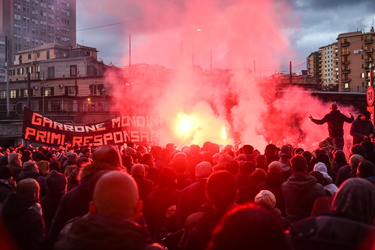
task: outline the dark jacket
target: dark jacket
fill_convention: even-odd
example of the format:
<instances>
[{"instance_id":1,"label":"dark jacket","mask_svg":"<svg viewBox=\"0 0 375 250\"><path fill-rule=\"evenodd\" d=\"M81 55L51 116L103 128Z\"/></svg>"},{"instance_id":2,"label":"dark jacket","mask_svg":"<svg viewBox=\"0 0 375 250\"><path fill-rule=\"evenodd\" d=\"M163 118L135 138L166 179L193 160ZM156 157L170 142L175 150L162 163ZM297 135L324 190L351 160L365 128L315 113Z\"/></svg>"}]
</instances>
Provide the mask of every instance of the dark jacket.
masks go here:
<instances>
[{"instance_id":1,"label":"dark jacket","mask_svg":"<svg viewBox=\"0 0 375 250\"><path fill-rule=\"evenodd\" d=\"M89 209L89 204L92 199L92 191L93 189L91 181L92 181L93 175L89 175L84 177L79 185L71 190L62 197L54 218L51 225L49 232L47 232L47 243L46 241L47 248L50 248L56 241L61 230L64 226L67 221L76 217L85 215Z\"/></svg>"},{"instance_id":2,"label":"dark jacket","mask_svg":"<svg viewBox=\"0 0 375 250\"><path fill-rule=\"evenodd\" d=\"M137 184L140 198L143 202L145 202L150 192L151 192L155 185L154 186L154 182L149 179L142 176L139 176L133 175L133 177Z\"/></svg>"},{"instance_id":3,"label":"dark jacket","mask_svg":"<svg viewBox=\"0 0 375 250\"><path fill-rule=\"evenodd\" d=\"M148 248L149 240L149 236L146 230L145 230L135 222L128 220L109 217L108 216L88 214L71 222L64 227L58 241L55 245L54 249L59 250L63 250L67 249L74 250L74 249L81 250L102 249L117 250L127 249L128 250L143 250Z\"/></svg>"},{"instance_id":4,"label":"dark jacket","mask_svg":"<svg viewBox=\"0 0 375 250\"><path fill-rule=\"evenodd\" d=\"M329 137L335 138L336 137L343 137L344 133L343 128L343 123L345 122L352 123L354 119L354 117L353 116L349 118L343 114L338 110L332 110L331 112L327 114L320 120L316 119L312 119L313 122L319 125L323 124L327 122L328 126Z\"/></svg>"},{"instance_id":5,"label":"dark jacket","mask_svg":"<svg viewBox=\"0 0 375 250\"><path fill-rule=\"evenodd\" d=\"M0 179L0 203L3 203L6 199L9 194L14 193L15 193L14 187L6 180L2 179Z\"/></svg>"},{"instance_id":6,"label":"dark jacket","mask_svg":"<svg viewBox=\"0 0 375 250\"><path fill-rule=\"evenodd\" d=\"M205 189L206 179L201 179L184 188L181 192L177 206L176 211L176 216L177 224L179 228L183 228L185 224L185 221L188 216L192 214L200 211L202 206L205 202Z\"/></svg>"},{"instance_id":7,"label":"dark jacket","mask_svg":"<svg viewBox=\"0 0 375 250\"><path fill-rule=\"evenodd\" d=\"M313 205L316 198L323 196L326 194L321 184L317 183L317 179L307 173L293 173L291 177L287 181L282 184L281 189L283 199L285 203L286 218L291 222L294 222L299 220L310 216Z\"/></svg>"},{"instance_id":8,"label":"dark jacket","mask_svg":"<svg viewBox=\"0 0 375 250\"><path fill-rule=\"evenodd\" d=\"M47 193L41 200L41 204L43 213L43 217L45 222L45 226L46 232L48 232L52 223L52 221L55 215L61 199L64 194L63 193L57 194L59 193Z\"/></svg>"},{"instance_id":9,"label":"dark jacket","mask_svg":"<svg viewBox=\"0 0 375 250\"><path fill-rule=\"evenodd\" d=\"M353 136L353 145L361 143L363 140L364 142L364 136L369 136L370 134L374 134L374 127L371 121L369 120L362 120L360 115L352 124L350 130L350 135Z\"/></svg>"},{"instance_id":10,"label":"dark jacket","mask_svg":"<svg viewBox=\"0 0 375 250\"><path fill-rule=\"evenodd\" d=\"M308 218L291 225L290 233L293 244L296 250L308 250L313 249L330 250L334 249L347 250L368 249L372 249L372 247L375 242L375 227L372 226L359 221L331 214L322 216Z\"/></svg>"},{"instance_id":11,"label":"dark jacket","mask_svg":"<svg viewBox=\"0 0 375 250\"><path fill-rule=\"evenodd\" d=\"M155 240L159 241L164 233L177 231L177 224L175 220L175 216L167 216L167 210L172 207L177 205L179 197L181 191L175 187L171 186L159 186L161 185L155 187L148 197L145 203L143 212L145 217L146 222L151 235Z\"/></svg>"},{"instance_id":12,"label":"dark jacket","mask_svg":"<svg viewBox=\"0 0 375 250\"><path fill-rule=\"evenodd\" d=\"M39 249L41 245L44 240L45 234L44 224L43 219L41 214L34 209L37 206L36 201L30 198L26 198L17 194L10 194L6 200L3 207L2 216L5 225L9 232L13 237L21 249Z\"/></svg>"},{"instance_id":13,"label":"dark jacket","mask_svg":"<svg viewBox=\"0 0 375 250\"><path fill-rule=\"evenodd\" d=\"M352 177L356 177L356 170L354 170L348 165L344 165L346 166L341 167L337 173L335 180L335 185L338 187L346 180Z\"/></svg>"}]
</instances>

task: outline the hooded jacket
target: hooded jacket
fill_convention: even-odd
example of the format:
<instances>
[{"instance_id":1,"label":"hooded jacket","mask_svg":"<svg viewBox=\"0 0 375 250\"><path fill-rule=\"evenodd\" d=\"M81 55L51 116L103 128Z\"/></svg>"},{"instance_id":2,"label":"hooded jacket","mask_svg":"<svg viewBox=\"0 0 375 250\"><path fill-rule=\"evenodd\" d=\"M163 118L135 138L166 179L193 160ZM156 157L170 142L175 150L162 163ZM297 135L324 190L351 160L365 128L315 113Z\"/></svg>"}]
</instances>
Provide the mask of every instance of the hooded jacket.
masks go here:
<instances>
[{"instance_id":1,"label":"hooded jacket","mask_svg":"<svg viewBox=\"0 0 375 250\"><path fill-rule=\"evenodd\" d=\"M59 250L69 249L71 250L78 249L76 250L107 249L113 250L117 249L138 250L148 249L149 240L149 236L146 230L145 230L135 222L129 220L109 217L109 216L88 214L67 224L61 232L58 242L55 244L54 249Z\"/></svg>"},{"instance_id":2,"label":"hooded jacket","mask_svg":"<svg viewBox=\"0 0 375 250\"><path fill-rule=\"evenodd\" d=\"M35 200L21 196L17 194L10 194L4 204L2 212L3 221L9 232L13 237L21 249L39 249L43 241L45 236L44 231L45 231L44 226L42 215L35 209L39 207Z\"/></svg>"},{"instance_id":3,"label":"hooded jacket","mask_svg":"<svg viewBox=\"0 0 375 250\"><path fill-rule=\"evenodd\" d=\"M326 195L322 185L318 183L315 177L310 175L307 173L293 173L291 177L287 181L282 184L281 189L283 199L285 203L286 217L290 222L294 222L307 217L310 216L313 205L316 198Z\"/></svg>"}]
</instances>

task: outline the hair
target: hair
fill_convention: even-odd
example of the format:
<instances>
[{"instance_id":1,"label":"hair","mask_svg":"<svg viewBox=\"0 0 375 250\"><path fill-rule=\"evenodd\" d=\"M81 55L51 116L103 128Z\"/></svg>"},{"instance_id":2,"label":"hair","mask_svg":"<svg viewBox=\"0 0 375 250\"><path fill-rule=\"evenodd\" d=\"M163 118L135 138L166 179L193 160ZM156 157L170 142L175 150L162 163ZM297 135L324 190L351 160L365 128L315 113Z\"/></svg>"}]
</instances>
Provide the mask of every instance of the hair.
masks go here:
<instances>
[{"instance_id":1,"label":"hair","mask_svg":"<svg viewBox=\"0 0 375 250\"><path fill-rule=\"evenodd\" d=\"M33 171L35 169L36 163L35 161L28 161L24 163L22 168L24 172L25 171Z\"/></svg>"},{"instance_id":2,"label":"hair","mask_svg":"<svg viewBox=\"0 0 375 250\"><path fill-rule=\"evenodd\" d=\"M207 178L212 174L213 170L211 163L207 162L208 161L203 161L196 165L195 170L195 175L196 179L202 179Z\"/></svg>"},{"instance_id":3,"label":"hair","mask_svg":"<svg viewBox=\"0 0 375 250\"><path fill-rule=\"evenodd\" d=\"M271 208L274 208L276 204L276 198L274 194L271 191L267 190L261 190L255 197L254 199L255 203Z\"/></svg>"},{"instance_id":4,"label":"hair","mask_svg":"<svg viewBox=\"0 0 375 250\"><path fill-rule=\"evenodd\" d=\"M39 198L39 194L40 188L38 183L35 179L31 178L28 178L21 180L18 184L16 188L16 193L21 196L29 198L35 199L34 195L37 194L37 196L35 197Z\"/></svg>"},{"instance_id":5,"label":"hair","mask_svg":"<svg viewBox=\"0 0 375 250\"><path fill-rule=\"evenodd\" d=\"M362 160L359 164L357 168L357 176L363 178L372 177L370 176L375 176L375 165L370 161L366 160Z\"/></svg>"},{"instance_id":6,"label":"hair","mask_svg":"<svg viewBox=\"0 0 375 250\"><path fill-rule=\"evenodd\" d=\"M8 156L8 163L10 164L14 164L16 160L20 159L19 158L19 155L21 154L15 153L10 153Z\"/></svg>"},{"instance_id":7,"label":"hair","mask_svg":"<svg viewBox=\"0 0 375 250\"><path fill-rule=\"evenodd\" d=\"M252 154L254 150L254 147L248 144L247 144L243 146L243 152L246 154Z\"/></svg>"},{"instance_id":8,"label":"hair","mask_svg":"<svg viewBox=\"0 0 375 250\"><path fill-rule=\"evenodd\" d=\"M291 166L293 171L298 172L306 172L308 166L305 158L301 155L296 155L291 158Z\"/></svg>"},{"instance_id":9,"label":"hair","mask_svg":"<svg viewBox=\"0 0 375 250\"><path fill-rule=\"evenodd\" d=\"M139 197L137 185L133 178L128 174L124 172L120 171L110 171L103 174L96 183L93 195L93 203L98 214L101 214L117 218L134 219L134 217L139 199Z\"/></svg>"},{"instance_id":10,"label":"hair","mask_svg":"<svg viewBox=\"0 0 375 250\"><path fill-rule=\"evenodd\" d=\"M40 160L37 164L39 168L39 171L41 175L45 175L49 173L50 171L50 165L49 167L50 163L48 161L42 160L41 162Z\"/></svg>"},{"instance_id":11,"label":"hair","mask_svg":"<svg viewBox=\"0 0 375 250\"><path fill-rule=\"evenodd\" d=\"M237 197L237 184L235 178L232 174L225 170L219 170L210 175L206 183L206 196L208 200L216 209L224 209L235 202Z\"/></svg>"},{"instance_id":12,"label":"hair","mask_svg":"<svg viewBox=\"0 0 375 250\"><path fill-rule=\"evenodd\" d=\"M282 174L283 172L282 166L280 162L278 161L275 161L271 162L268 166L268 173L271 173Z\"/></svg>"},{"instance_id":13,"label":"hair","mask_svg":"<svg viewBox=\"0 0 375 250\"><path fill-rule=\"evenodd\" d=\"M359 144L357 144L353 145L350 149L351 156L352 155L357 154L363 156L361 157L366 157L366 148L363 146Z\"/></svg>"},{"instance_id":14,"label":"hair","mask_svg":"<svg viewBox=\"0 0 375 250\"><path fill-rule=\"evenodd\" d=\"M230 249L243 250L252 249L256 250L267 249L275 249L284 250L291 249L291 246L286 236L283 232L283 227L279 218L269 210L254 203L249 203L244 205L238 206L233 209L226 214L214 230L209 244L207 250L225 250Z\"/></svg>"},{"instance_id":15,"label":"hair","mask_svg":"<svg viewBox=\"0 0 375 250\"><path fill-rule=\"evenodd\" d=\"M142 164L137 163L139 164L134 164L131 168L131 175L134 176L143 176L144 178L145 174L145 166Z\"/></svg>"}]
</instances>

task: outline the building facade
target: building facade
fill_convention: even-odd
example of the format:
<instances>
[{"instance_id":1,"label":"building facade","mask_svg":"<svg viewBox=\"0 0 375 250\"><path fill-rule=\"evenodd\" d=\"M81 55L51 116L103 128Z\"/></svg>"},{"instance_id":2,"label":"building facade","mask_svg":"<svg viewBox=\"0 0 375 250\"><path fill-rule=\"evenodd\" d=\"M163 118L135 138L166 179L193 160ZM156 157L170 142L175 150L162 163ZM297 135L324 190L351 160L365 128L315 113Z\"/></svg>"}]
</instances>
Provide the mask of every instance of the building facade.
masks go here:
<instances>
[{"instance_id":1,"label":"building facade","mask_svg":"<svg viewBox=\"0 0 375 250\"><path fill-rule=\"evenodd\" d=\"M6 59L9 65L16 60L15 55L18 51L32 49L45 44L54 43L70 46L76 45L76 0L0 0L0 82L5 80L5 63Z\"/></svg>"},{"instance_id":2,"label":"building facade","mask_svg":"<svg viewBox=\"0 0 375 250\"><path fill-rule=\"evenodd\" d=\"M365 92L370 85L370 71L374 71L374 57L375 55L374 50L375 46L374 39L374 28L369 32L365 33L361 31L352 32L339 34L337 39L338 41L338 55L339 91L356 92Z\"/></svg>"},{"instance_id":3,"label":"building facade","mask_svg":"<svg viewBox=\"0 0 375 250\"><path fill-rule=\"evenodd\" d=\"M338 69L337 65L338 61L338 53L337 42L332 44L325 46L319 48L320 56L319 64L320 76L320 80L322 88L323 89L334 89L337 85L338 87Z\"/></svg>"}]
</instances>

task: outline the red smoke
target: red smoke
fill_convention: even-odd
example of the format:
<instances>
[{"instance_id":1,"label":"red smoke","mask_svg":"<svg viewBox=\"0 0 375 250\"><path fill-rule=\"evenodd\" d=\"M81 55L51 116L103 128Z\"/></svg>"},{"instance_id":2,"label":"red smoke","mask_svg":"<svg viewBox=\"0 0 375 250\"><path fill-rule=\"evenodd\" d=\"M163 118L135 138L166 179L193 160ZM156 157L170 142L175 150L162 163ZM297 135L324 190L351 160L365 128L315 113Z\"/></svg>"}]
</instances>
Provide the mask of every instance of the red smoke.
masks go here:
<instances>
[{"instance_id":1,"label":"red smoke","mask_svg":"<svg viewBox=\"0 0 375 250\"><path fill-rule=\"evenodd\" d=\"M236 1L214 0L202 1L198 0L178 1L160 0L156 1L140 0L126 1L114 0L107 3L101 10L125 22L132 19L137 21L126 23L122 31L124 44L122 51L127 51L129 34L132 38L131 47L131 74L127 68L124 73L129 86L109 73L108 79L115 95L114 111L122 111L125 116L129 110L159 115L163 122L163 135L160 142L162 146L169 141L180 145L201 144L205 141L213 141L223 145L236 143L238 139L243 144L250 144L262 151L267 144L271 142L279 145L287 143L297 143L309 150L316 148L317 144L328 135L326 125L320 126L311 123L307 118L310 113L316 118L320 118L329 111L328 104L324 104L307 94L300 92L286 93L279 99L274 98L276 91L272 83L261 81L261 76L268 76L281 70L281 63L286 64L294 58L293 49L289 47L289 32L298 21L285 2L273 0L240 0ZM140 63L165 66L146 70L139 70ZM130 57L126 52L123 56L123 65L127 65ZM103 5L103 1L92 1L93 4ZM178 134L176 127L180 128L182 134ZM140 74L143 80L136 80Z\"/></svg>"}]
</instances>

